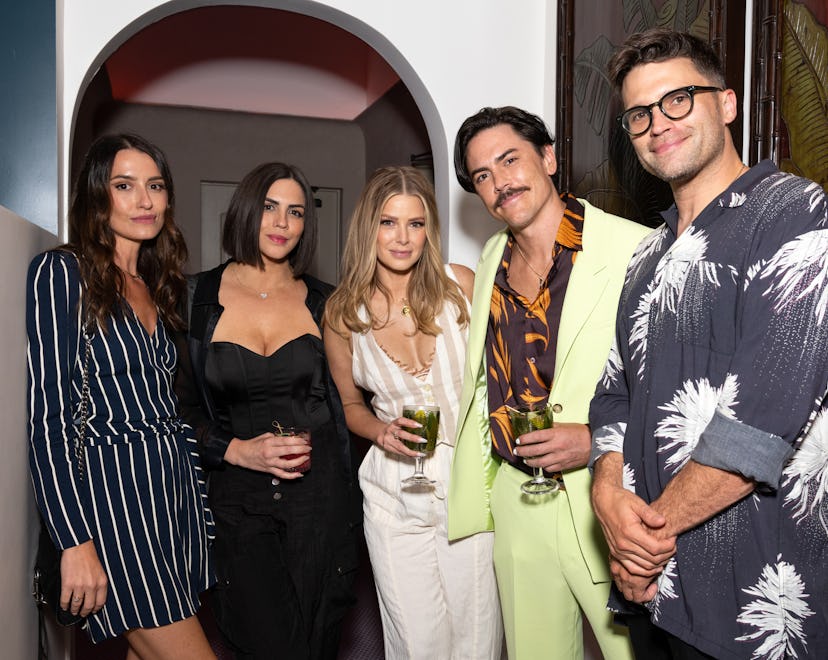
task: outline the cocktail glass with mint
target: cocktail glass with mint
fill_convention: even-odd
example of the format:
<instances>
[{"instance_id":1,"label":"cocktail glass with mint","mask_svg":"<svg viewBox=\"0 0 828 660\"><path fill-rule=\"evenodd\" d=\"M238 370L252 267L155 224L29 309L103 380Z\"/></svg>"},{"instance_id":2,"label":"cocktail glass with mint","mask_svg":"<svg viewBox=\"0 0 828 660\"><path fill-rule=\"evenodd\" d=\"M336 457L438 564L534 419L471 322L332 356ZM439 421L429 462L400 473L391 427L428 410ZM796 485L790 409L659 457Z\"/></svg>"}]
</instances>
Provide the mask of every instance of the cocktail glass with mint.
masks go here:
<instances>
[{"instance_id":1,"label":"cocktail glass with mint","mask_svg":"<svg viewBox=\"0 0 828 660\"><path fill-rule=\"evenodd\" d=\"M553 424L553 418L551 409L544 405L532 406L527 405L516 408L507 407L508 414L513 433L513 437L516 438L536 430L552 428ZM557 492L559 488L558 481L546 476L542 467L533 467L533 478L521 485L522 492L532 495L537 495Z\"/></svg>"},{"instance_id":2,"label":"cocktail glass with mint","mask_svg":"<svg viewBox=\"0 0 828 660\"><path fill-rule=\"evenodd\" d=\"M401 482L404 487L415 486L432 486L435 482L425 475L423 469L424 454L432 453L435 449L438 437L440 413L439 406L421 405L412 405L408 404L403 407L402 416L415 421L421 425L417 428L406 428L405 431L423 438L422 442L401 439L405 446L412 450L420 453L415 459L415 473Z\"/></svg>"}]
</instances>

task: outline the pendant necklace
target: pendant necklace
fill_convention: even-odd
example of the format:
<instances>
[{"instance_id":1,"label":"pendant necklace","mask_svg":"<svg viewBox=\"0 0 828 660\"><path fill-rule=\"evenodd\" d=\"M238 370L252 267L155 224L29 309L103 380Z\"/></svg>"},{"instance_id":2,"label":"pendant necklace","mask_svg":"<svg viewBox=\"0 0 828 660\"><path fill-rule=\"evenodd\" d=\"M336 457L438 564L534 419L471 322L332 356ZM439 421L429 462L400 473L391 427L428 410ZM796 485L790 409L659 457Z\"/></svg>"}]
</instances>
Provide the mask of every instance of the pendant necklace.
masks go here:
<instances>
[{"instance_id":1,"label":"pendant necklace","mask_svg":"<svg viewBox=\"0 0 828 660\"><path fill-rule=\"evenodd\" d=\"M116 266L122 273L139 282L144 283L143 277L139 273L134 274L122 268L116 264Z\"/></svg>"},{"instance_id":2,"label":"pendant necklace","mask_svg":"<svg viewBox=\"0 0 828 660\"><path fill-rule=\"evenodd\" d=\"M239 284L243 287L257 294L261 300L265 300L268 298L270 291L260 291L243 283L239 275L238 269L234 269L234 274Z\"/></svg>"},{"instance_id":3,"label":"pendant necklace","mask_svg":"<svg viewBox=\"0 0 828 660\"><path fill-rule=\"evenodd\" d=\"M516 239L515 238L514 244L517 248L520 256L531 271L538 279L538 289L542 288L545 280L545 275L543 275L533 268L532 264L529 261ZM544 269L544 273L547 273L552 264L554 257L553 257Z\"/></svg>"},{"instance_id":4,"label":"pendant necklace","mask_svg":"<svg viewBox=\"0 0 828 660\"><path fill-rule=\"evenodd\" d=\"M411 308L407 299L408 298L402 298L401 301L402 305L401 312L402 316L409 317L411 313Z\"/></svg>"}]
</instances>

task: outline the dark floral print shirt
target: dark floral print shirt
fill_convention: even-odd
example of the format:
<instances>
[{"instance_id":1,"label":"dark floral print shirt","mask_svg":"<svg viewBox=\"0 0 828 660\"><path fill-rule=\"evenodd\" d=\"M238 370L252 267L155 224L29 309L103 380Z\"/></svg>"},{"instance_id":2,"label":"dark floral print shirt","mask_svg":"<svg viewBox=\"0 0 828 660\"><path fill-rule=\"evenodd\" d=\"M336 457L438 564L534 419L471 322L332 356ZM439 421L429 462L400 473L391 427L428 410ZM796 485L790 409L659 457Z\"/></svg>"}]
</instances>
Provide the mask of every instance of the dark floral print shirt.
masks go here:
<instances>
[{"instance_id":1,"label":"dark floral print shirt","mask_svg":"<svg viewBox=\"0 0 828 660\"><path fill-rule=\"evenodd\" d=\"M630 262L617 316L616 339L590 408L594 459L609 450L624 453L623 485L652 503L689 460L746 476L756 483L754 492L678 538L677 551L658 579L658 593L647 606L655 624L715 658L828 658L828 413L825 400L828 373L828 221L825 192L816 183L778 171L770 162L762 162L743 175L707 207L678 238L676 207L664 213L665 224L643 241ZM615 610L626 605L615 590L610 603Z\"/></svg>"},{"instance_id":2,"label":"dark floral print shirt","mask_svg":"<svg viewBox=\"0 0 828 660\"><path fill-rule=\"evenodd\" d=\"M511 235L507 242L501 263L495 276L487 334L486 351L488 394L493 451L499 456L524 472L531 473L531 468L524 465L523 460L512 455L513 439L505 406L515 407L522 404L546 404L553 382L557 339L563 303L572 268L578 253L582 250L582 234L584 218L584 206L573 196L565 193L561 195L566 205L552 252L553 265L534 300L530 300L514 291L508 281L509 266L513 258L520 258Z\"/></svg>"}]
</instances>

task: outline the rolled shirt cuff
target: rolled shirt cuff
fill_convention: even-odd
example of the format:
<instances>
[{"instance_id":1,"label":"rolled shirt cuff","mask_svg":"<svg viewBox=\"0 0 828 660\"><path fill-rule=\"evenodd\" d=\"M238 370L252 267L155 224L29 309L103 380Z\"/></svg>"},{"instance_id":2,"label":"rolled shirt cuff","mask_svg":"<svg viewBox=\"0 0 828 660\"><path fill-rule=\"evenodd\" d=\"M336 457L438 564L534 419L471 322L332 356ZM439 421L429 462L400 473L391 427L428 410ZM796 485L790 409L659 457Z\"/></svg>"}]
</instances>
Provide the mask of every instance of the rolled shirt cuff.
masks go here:
<instances>
[{"instance_id":1,"label":"rolled shirt cuff","mask_svg":"<svg viewBox=\"0 0 828 660\"><path fill-rule=\"evenodd\" d=\"M733 419L726 417L717 411L701 435L699 441L692 453L692 459L701 464L739 474L760 484L764 484L774 489L778 488L785 464L794 451L792 447L779 436L755 428Z\"/></svg>"},{"instance_id":2,"label":"rolled shirt cuff","mask_svg":"<svg viewBox=\"0 0 828 660\"><path fill-rule=\"evenodd\" d=\"M589 461L587 466L591 474L593 470L595 462L603 455L610 452L617 452L623 454L623 448L624 438L627 426L626 422L618 422L605 425L593 431Z\"/></svg>"}]
</instances>

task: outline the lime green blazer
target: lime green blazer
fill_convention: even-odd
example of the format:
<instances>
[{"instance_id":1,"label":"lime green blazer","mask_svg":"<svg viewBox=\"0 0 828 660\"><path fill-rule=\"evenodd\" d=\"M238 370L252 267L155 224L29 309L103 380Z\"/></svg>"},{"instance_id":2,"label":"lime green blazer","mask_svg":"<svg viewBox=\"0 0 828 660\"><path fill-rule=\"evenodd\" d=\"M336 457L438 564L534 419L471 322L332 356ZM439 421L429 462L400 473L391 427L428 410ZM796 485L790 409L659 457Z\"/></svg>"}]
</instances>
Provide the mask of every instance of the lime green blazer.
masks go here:
<instances>
[{"instance_id":1,"label":"lime green blazer","mask_svg":"<svg viewBox=\"0 0 828 660\"><path fill-rule=\"evenodd\" d=\"M582 240L583 249L575 261L565 296L559 328L554 379L548 405L556 407L555 422L587 423L589 404L607 358L614 334L616 309L628 262L636 246L650 229L606 213L583 200L578 200L586 207ZM500 460L492 455L489 422L485 358L485 343L494 278L507 240L505 228L491 238L484 247L476 272L470 329L448 500L448 533L451 540L495 529L489 503L490 492ZM590 501L590 475L586 467L565 472L566 491L581 551L594 582L603 582L611 580L607 563L608 550L599 525L592 512Z\"/></svg>"}]
</instances>

